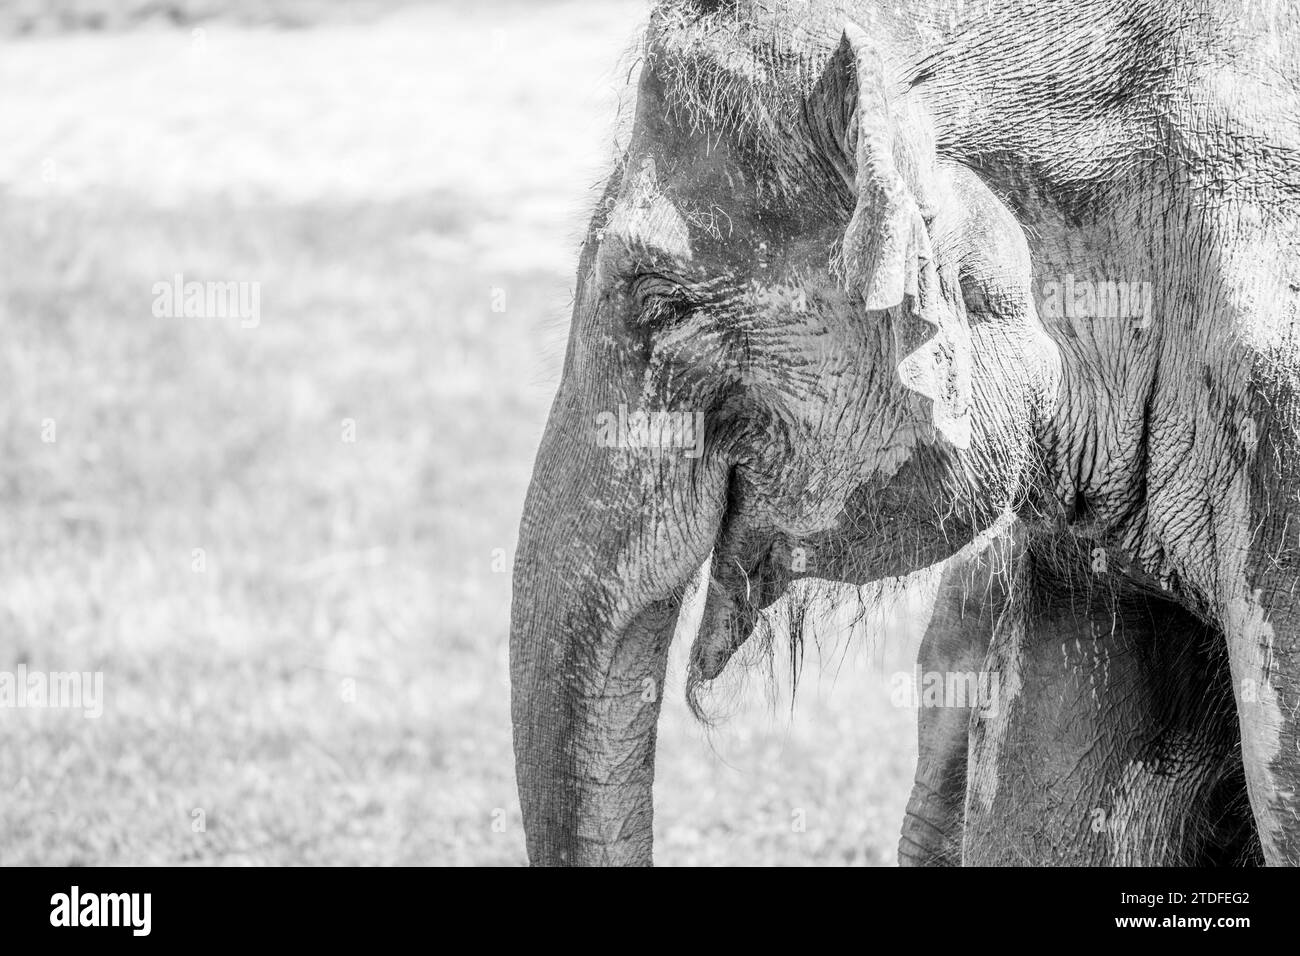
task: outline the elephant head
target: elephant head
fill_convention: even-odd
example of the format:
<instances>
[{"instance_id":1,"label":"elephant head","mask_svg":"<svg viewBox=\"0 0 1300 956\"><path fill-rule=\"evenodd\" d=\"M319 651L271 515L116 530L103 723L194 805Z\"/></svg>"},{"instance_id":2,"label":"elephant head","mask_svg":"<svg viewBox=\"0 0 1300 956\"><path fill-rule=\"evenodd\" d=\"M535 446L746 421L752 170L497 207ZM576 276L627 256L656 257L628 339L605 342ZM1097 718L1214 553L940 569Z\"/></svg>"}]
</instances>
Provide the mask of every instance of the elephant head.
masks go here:
<instances>
[{"instance_id":1,"label":"elephant head","mask_svg":"<svg viewBox=\"0 0 1300 956\"><path fill-rule=\"evenodd\" d=\"M766 89L686 18L651 24L631 143L595 214L582 252L564 369L527 494L516 559L511 628L512 709L517 773L530 859L536 864L651 863L655 738L667 653L686 585L712 555L704 619L691 656L694 681L716 676L766 607L803 576L858 583L912 571L950 555L992 523L1030 489L1035 429L1054 399L1060 360L1034 315L1027 244L1010 212L969 170L939 161L927 110L899 86L887 46L850 25L836 48L812 60L772 53L763 66L782 75Z\"/></svg>"}]
</instances>

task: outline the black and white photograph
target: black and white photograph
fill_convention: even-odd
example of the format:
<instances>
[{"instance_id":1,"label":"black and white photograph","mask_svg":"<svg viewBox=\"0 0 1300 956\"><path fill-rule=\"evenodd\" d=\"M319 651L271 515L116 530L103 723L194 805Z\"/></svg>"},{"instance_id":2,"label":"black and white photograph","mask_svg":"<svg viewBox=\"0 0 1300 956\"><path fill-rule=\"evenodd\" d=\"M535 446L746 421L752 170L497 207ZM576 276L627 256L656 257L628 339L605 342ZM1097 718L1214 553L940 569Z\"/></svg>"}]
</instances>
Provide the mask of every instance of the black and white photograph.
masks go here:
<instances>
[{"instance_id":1,"label":"black and white photograph","mask_svg":"<svg viewBox=\"0 0 1300 956\"><path fill-rule=\"evenodd\" d=\"M58 889L32 922L146 937L168 909L145 893L113 896L115 874L326 867L1129 868L1131 882L1088 905L1100 926L1242 930L1253 921L1231 873L1300 864L1300 0L0 0L0 870L42 868ZM1187 891L1155 874L1173 867L1210 875Z\"/></svg>"}]
</instances>

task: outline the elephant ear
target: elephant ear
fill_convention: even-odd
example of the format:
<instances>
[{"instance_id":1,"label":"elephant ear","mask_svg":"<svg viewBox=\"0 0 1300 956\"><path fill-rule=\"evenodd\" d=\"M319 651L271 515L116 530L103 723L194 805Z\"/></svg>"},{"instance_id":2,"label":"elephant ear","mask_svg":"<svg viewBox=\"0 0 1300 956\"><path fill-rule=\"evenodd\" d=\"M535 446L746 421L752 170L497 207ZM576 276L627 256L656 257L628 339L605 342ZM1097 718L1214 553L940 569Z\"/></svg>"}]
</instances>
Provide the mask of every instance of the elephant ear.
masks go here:
<instances>
[{"instance_id":1,"label":"elephant ear","mask_svg":"<svg viewBox=\"0 0 1300 956\"><path fill-rule=\"evenodd\" d=\"M849 24L818 88L835 142L830 144L852 195L853 210L841 244L838 265L847 289L858 295L867 311L899 310L925 322L934 334L901 360L898 367L901 383L931 400L935 430L959 449L970 446L971 342L963 311L945 301L926 223L934 218L940 189L931 121L915 97L892 97L884 79L885 63L880 50L860 28Z\"/></svg>"}]
</instances>

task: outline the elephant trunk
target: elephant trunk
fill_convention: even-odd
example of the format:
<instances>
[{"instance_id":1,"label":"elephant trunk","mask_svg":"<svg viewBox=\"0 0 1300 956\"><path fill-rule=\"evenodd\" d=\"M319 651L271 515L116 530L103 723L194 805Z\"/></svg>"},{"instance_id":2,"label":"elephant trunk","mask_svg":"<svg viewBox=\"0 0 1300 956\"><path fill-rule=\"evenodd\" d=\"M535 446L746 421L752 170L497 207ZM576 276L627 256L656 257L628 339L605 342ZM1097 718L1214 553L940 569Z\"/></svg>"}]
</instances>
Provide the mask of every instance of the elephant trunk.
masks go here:
<instances>
[{"instance_id":1,"label":"elephant trunk","mask_svg":"<svg viewBox=\"0 0 1300 956\"><path fill-rule=\"evenodd\" d=\"M656 729L667 654L676 610L663 604L644 613L617 634L607 630L591 646L579 635L595 624L565 614L562 609L544 610L512 626L512 712L517 776L530 861L535 865L649 865L652 860L652 798ZM596 599L574 594L569 597L575 607L590 607Z\"/></svg>"},{"instance_id":2,"label":"elephant trunk","mask_svg":"<svg viewBox=\"0 0 1300 956\"><path fill-rule=\"evenodd\" d=\"M562 394L552 412L525 506L515 570L511 628L512 713L517 778L530 861L535 865L649 865L652 861L652 790L657 726L668 651L686 584L708 554L725 504L726 473L680 453L598 447L584 423L593 412L579 399L566 403Z\"/></svg>"}]
</instances>

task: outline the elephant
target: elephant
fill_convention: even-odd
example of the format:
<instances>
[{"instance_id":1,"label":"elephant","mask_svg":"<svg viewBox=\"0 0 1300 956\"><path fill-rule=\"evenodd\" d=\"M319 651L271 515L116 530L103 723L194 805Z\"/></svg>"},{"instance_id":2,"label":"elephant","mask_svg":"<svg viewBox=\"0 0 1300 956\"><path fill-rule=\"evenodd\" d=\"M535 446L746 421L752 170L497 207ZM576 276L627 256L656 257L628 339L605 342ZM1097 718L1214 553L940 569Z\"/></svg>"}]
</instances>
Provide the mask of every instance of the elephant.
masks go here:
<instances>
[{"instance_id":1,"label":"elephant","mask_svg":"<svg viewBox=\"0 0 1300 956\"><path fill-rule=\"evenodd\" d=\"M716 679L767 609L802 578L861 585L943 562L1007 521L1024 541L986 658L1003 678L999 717L970 722L966 768L945 744L922 758L966 774L959 832L962 859L998 861L997 831L1023 833L1029 853L1123 862L1162 846L1179 859L1260 854L1266 864L1300 864L1300 520L1300 345L1300 80L1294 0L1262 6L1217 0L996 0L909 7L831 0L661 0L647 25L630 137L596 207L580 257L569 343L523 510L514 569L510 646L515 764L529 857L534 864L651 864L655 736L667 655L688 582L707 563L709 578L689 683ZM1043 814L1028 773L1055 747L1087 776ZM1137 836L1096 852L1059 835L1094 819ZM1116 681L1080 680L1119 660ZM1026 732L1035 722L1054 729L1050 741ZM1077 639L1089 654L1054 656Z\"/></svg>"}]
</instances>

